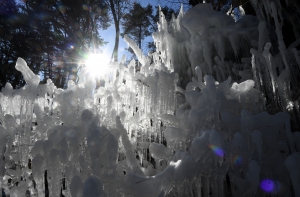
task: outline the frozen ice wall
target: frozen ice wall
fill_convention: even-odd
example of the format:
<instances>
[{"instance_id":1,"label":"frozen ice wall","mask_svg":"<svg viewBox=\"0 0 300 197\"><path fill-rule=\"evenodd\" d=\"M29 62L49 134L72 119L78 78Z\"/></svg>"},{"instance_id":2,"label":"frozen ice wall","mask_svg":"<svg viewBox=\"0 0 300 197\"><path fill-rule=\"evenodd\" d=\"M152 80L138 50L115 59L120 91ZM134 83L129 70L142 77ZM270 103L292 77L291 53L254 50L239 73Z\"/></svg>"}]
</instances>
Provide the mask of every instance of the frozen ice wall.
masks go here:
<instances>
[{"instance_id":1,"label":"frozen ice wall","mask_svg":"<svg viewBox=\"0 0 300 197\"><path fill-rule=\"evenodd\" d=\"M102 85L95 90L95 81L86 73L82 73L78 85L69 80L67 89L57 89L49 79L45 85L39 84L39 77L32 72L21 57L17 60L16 67L23 75L27 85L17 90L7 83L0 94L0 159L0 187L7 196L70 196L74 197L131 196L142 197L169 196L300 196L299 184L300 180L300 133L294 129L298 120L299 98L294 94L299 86L295 79L299 75L300 61L297 41L285 47L282 31L282 17L286 11L278 1L251 1L259 11L256 17L246 15L236 21L225 14L214 11L210 4L201 4L184 13L182 9L168 24L161 13L157 31L153 35L158 50L146 57L130 37L125 36L125 40L135 52L142 67L138 72L133 59L127 66L123 61L119 63L111 63L106 76L101 79ZM270 18L275 21L271 25Z\"/></svg>"}]
</instances>

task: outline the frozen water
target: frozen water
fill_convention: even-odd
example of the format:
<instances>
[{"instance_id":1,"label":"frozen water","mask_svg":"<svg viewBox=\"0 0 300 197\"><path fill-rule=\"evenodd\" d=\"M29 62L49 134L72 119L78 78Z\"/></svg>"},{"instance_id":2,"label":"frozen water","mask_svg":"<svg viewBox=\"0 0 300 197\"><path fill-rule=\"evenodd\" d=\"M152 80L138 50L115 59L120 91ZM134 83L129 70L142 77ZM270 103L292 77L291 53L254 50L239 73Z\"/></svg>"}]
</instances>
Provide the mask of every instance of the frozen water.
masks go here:
<instances>
[{"instance_id":1,"label":"frozen water","mask_svg":"<svg viewBox=\"0 0 300 197\"><path fill-rule=\"evenodd\" d=\"M135 52L141 65L140 71L135 70L135 60L124 66L125 58L119 63L111 63L107 75L101 78L103 85L95 89L96 81L83 70L80 74L80 80L78 84L68 81L68 88L64 90L56 88L50 79L45 85L39 84L39 77L30 70L23 59L19 58L16 64L16 69L22 72L27 85L20 89L14 89L8 82L0 94L0 186L7 196L25 196L26 192L33 196L45 196L47 192L52 197L63 195L72 197L129 196L153 197L158 196L260 196L271 195L300 196L300 176L299 167L300 135L291 128L291 116L294 124L299 122L299 98L292 92L300 88L295 80L299 76L300 60L296 41L287 48L284 44L282 30L282 7L279 1L273 2L251 0L258 12L256 17L243 15L243 8L238 8L242 18L236 21L226 14L214 11L210 4L200 4L184 13L182 8L177 18L173 17L170 23L167 23L161 11L158 31L152 34L158 50L146 57L133 41L125 35L125 40ZM270 16L274 19L275 31L270 28ZM277 38L270 37L276 33Z\"/></svg>"}]
</instances>

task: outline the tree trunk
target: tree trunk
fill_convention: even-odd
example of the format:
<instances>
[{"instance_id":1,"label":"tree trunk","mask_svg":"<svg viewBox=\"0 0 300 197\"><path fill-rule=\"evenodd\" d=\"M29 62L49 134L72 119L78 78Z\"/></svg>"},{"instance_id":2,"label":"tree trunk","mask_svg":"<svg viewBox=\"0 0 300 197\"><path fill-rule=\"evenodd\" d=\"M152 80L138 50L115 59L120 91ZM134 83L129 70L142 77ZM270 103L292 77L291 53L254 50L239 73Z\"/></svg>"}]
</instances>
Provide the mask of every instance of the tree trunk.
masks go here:
<instances>
[{"instance_id":1,"label":"tree trunk","mask_svg":"<svg viewBox=\"0 0 300 197\"><path fill-rule=\"evenodd\" d=\"M118 60L118 49L119 43L120 29L119 27L120 17L118 17L120 13L115 9L115 5L113 0L109 0L109 5L112 12L113 18L115 25L116 35L115 40L115 44L112 54L112 58L114 62L117 62ZM119 10L119 5L117 5L117 9Z\"/></svg>"},{"instance_id":2,"label":"tree trunk","mask_svg":"<svg viewBox=\"0 0 300 197\"><path fill-rule=\"evenodd\" d=\"M112 58L114 62L118 62L118 51L119 41L120 31L119 27L119 23L118 21L116 25L116 21L115 23L116 32L115 43L114 48L112 54Z\"/></svg>"}]
</instances>

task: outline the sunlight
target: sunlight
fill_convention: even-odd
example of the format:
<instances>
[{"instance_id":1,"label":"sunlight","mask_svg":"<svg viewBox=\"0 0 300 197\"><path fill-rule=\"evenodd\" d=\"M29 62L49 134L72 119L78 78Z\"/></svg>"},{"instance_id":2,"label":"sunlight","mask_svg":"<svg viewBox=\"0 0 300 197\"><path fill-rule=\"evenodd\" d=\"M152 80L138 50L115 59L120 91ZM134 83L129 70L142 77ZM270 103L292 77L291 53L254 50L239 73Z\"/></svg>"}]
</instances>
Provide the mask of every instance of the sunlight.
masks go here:
<instances>
[{"instance_id":1,"label":"sunlight","mask_svg":"<svg viewBox=\"0 0 300 197\"><path fill-rule=\"evenodd\" d=\"M110 60L109 56L103 53L95 54L96 53L92 53L90 54L89 54L85 62L85 65L87 69L87 71L91 76L96 78L97 77L104 76L107 72L109 67L108 65L110 61Z\"/></svg>"}]
</instances>

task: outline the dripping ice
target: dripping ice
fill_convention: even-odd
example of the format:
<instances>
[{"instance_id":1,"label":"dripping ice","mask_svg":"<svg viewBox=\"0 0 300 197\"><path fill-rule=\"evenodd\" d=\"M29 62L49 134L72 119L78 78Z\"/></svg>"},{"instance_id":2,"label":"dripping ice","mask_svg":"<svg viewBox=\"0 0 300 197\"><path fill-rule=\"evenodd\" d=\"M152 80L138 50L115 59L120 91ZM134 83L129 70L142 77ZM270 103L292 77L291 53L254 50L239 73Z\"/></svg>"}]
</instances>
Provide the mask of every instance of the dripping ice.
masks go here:
<instances>
[{"instance_id":1,"label":"dripping ice","mask_svg":"<svg viewBox=\"0 0 300 197\"><path fill-rule=\"evenodd\" d=\"M262 8L258 2L252 1L253 5L269 12L274 19L278 43L278 53L274 54L270 50L275 47L267 33L266 19L261 14L257 17L245 15L237 21L223 13L214 11L210 4L200 4L184 13L182 8L179 15L168 23L161 12L157 31L152 35L157 48L155 52L146 57L130 37L125 36L125 40L136 54L141 65L141 71L135 71L135 60L124 66L124 62L110 64L110 77L103 78L105 85L95 89L95 79L83 75L77 85L69 80L67 89L58 89L49 79L45 85L39 84L39 76L33 73L22 58L17 59L16 69L23 73L26 84L22 89L14 89L8 82L0 94L1 109L0 146L0 187L7 196L23 196L28 193L32 196L45 196L46 191L51 196L81 196L85 197L114 196L211 196L226 196L227 192L234 196L259 196L283 194L287 196L300 196L300 170L300 132L292 130L290 108L299 109L298 100L292 99L292 93L289 82L299 75L299 52L293 44L289 47L284 46L281 27L279 23L281 6L279 2L264 3ZM272 114L271 107L276 107L277 111ZM293 60L295 65L287 64ZM280 73L276 74L276 67Z\"/></svg>"}]
</instances>

